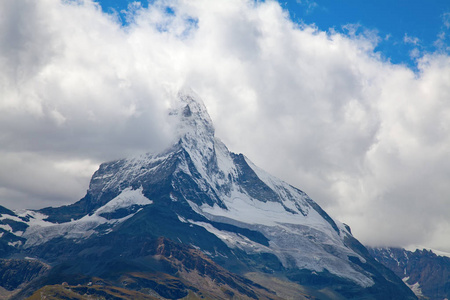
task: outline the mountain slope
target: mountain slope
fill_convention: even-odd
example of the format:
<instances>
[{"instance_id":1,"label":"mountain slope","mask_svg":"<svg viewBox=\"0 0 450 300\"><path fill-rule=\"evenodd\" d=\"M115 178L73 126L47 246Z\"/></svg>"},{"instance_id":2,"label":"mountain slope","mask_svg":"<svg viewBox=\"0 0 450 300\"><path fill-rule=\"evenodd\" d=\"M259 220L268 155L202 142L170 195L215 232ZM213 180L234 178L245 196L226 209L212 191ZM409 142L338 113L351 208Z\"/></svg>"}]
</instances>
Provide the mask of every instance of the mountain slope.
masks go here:
<instances>
[{"instance_id":1,"label":"mountain slope","mask_svg":"<svg viewBox=\"0 0 450 300\"><path fill-rule=\"evenodd\" d=\"M219 265L241 276L222 282L217 271L206 276L219 286L232 286L232 293L252 298L276 297L276 291L247 282L241 277L248 273L260 273L291 281L315 291L327 290L332 298L363 299L415 299L414 294L390 271L374 260L360 243L354 239L346 226L334 220L303 192L272 176L257 167L243 155L231 153L223 143L215 137L213 125L204 105L192 91L184 91L179 94L178 106L169 113L179 138L169 149L156 155L148 154L102 164L92 177L86 197L71 205L18 213L7 211L1 217L3 224L15 222L16 231L10 225L2 227L4 232L11 235L5 254L16 253L41 259L53 265L65 265L64 274L80 274L115 280L110 274L124 274L128 272L159 272L183 278L183 271L194 257L192 248L209 257L212 266ZM172 254L169 265L162 265L156 261L158 245L161 237L183 249L181 253L187 257L179 266ZM199 280L188 276L190 284ZM227 273L227 278L234 278L232 273Z\"/></svg>"}]
</instances>

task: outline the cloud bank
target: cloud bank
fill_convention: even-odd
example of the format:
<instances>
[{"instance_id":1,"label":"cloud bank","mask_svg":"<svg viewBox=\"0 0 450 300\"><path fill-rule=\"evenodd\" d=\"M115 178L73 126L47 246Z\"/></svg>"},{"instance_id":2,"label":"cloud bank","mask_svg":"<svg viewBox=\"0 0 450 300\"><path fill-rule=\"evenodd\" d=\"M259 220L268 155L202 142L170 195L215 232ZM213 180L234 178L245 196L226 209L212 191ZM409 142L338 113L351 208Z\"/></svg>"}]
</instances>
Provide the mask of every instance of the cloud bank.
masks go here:
<instances>
[{"instance_id":1,"label":"cloud bank","mask_svg":"<svg viewBox=\"0 0 450 300\"><path fill-rule=\"evenodd\" d=\"M180 86L190 86L202 97L215 124L217 134L233 151L244 153L258 165L306 192L334 217L350 225L355 236L369 245L407 246L417 244L450 251L450 186L448 182L450 171L450 57L444 53L426 54L418 58L418 73L381 59L374 49L379 38L371 32L349 35L320 31L313 26L294 24L276 1L257 2L240 0L218 1L199 0L156 1L146 9L136 3L128 9L128 26L122 27L115 16L103 13L97 4L89 1L31 0L3 0L0 6L0 203L13 208L34 208L72 203L82 197L88 185L89 178L100 162L164 148L172 139L166 120L167 109Z\"/></svg>"}]
</instances>

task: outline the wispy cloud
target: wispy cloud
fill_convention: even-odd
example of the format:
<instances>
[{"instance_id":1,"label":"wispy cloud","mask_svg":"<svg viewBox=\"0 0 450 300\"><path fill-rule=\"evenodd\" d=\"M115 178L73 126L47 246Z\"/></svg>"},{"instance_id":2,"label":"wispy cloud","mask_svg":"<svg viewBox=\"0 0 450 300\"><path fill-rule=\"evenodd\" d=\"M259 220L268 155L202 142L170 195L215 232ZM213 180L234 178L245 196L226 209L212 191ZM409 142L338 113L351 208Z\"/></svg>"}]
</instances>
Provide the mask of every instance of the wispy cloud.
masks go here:
<instances>
[{"instance_id":1,"label":"wispy cloud","mask_svg":"<svg viewBox=\"0 0 450 300\"><path fill-rule=\"evenodd\" d=\"M404 43L416 45L419 45L420 43L420 42L419 38L415 37L408 36L408 35L406 32L403 39Z\"/></svg>"},{"instance_id":2,"label":"wispy cloud","mask_svg":"<svg viewBox=\"0 0 450 300\"><path fill-rule=\"evenodd\" d=\"M442 16L443 25L448 29L450 29L450 12L445 12L447 13L443 13Z\"/></svg>"},{"instance_id":3,"label":"wispy cloud","mask_svg":"<svg viewBox=\"0 0 450 300\"><path fill-rule=\"evenodd\" d=\"M297 3L301 5L306 7L306 13L310 13L314 11L315 9L319 7L319 6L316 1L312 0L296 0Z\"/></svg>"},{"instance_id":4,"label":"wispy cloud","mask_svg":"<svg viewBox=\"0 0 450 300\"><path fill-rule=\"evenodd\" d=\"M438 34L436 39L433 44L436 48L437 50L442 52L446 52L450 51L450 47L447 40L448 35L448 31L450 28L450 12L449 12L442 14L442 19L443 25L441 29L442 29Z\"/></svg>"}]
</instances>

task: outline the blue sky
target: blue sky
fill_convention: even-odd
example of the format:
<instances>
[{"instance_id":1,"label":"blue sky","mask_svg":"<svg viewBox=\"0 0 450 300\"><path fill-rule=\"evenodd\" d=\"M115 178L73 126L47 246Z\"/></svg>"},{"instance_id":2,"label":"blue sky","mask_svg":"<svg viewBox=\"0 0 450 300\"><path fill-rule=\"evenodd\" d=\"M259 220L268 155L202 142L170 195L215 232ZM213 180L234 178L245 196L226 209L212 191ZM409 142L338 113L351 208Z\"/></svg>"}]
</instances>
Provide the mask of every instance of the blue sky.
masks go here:
<instances>
[{"instance_id":1,"label":"blue sky","mask_svg":"<svg viewBox=\"0 0 450 300\"><path fill-rule=\"evenodd\" d=\"M297 0L295 1L279 1L282 7L288 11L292 20L299 24L315 25L320 31L327 31L334 30L341 33L350 34L351 28L356 29L356 34L363 34L369 30L378 36L378 42L375 51L380 54L383 60L388 60L395 64L404 64L416 70L416 59L427 53L447 52L450 45L450 1L440 0L425 1L421 0L376 0L363 1L359 0ZM125 21L124 12L131 2L140 2L144 8L148 5L148 1L116 0L98 0L103 10L108 13L118 13L122 20Z\"/></svg>"},{"instance_id":2,"label":"blue sky","mask_svg":"<svg viewBox=\"0 0 450 300\"><path fill-rule=\"evenodd\" d=\"M410 57L415 48L420 51L419 55L425 52L434 52L440 49L436 43L440 38L447 48L450 42L445 36L449 34L450 10L450 1L438 0L431 1L413 0L379 0L375 1L345 0L336 1L330 0L320 0L316 1L304 0L302 1L288 1L283 3L284 7L290 11L292 19L298 22L313 23L321 30L332 28L340 32L345 32L344 25L349 24L357 24L361 25L360 31L365 29L377 31L380 40L378 46L375 50L381 52L384 58L390 59L392 63L405 63L409 65L414 64L414 60Z\"/></svg>"}]
</instances>

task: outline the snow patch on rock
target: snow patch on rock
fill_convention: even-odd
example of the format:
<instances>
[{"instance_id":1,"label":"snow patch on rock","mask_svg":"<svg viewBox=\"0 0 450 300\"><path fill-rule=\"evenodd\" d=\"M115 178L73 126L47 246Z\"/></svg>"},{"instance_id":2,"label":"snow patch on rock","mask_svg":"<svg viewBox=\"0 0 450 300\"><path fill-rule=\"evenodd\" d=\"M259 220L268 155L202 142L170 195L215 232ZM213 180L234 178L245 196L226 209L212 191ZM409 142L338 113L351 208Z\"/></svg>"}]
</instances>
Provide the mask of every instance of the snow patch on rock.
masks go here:
<instances>
[{"instance_id":1,"label":"snow patch on rock","mask_svg":"<svg viewBox=\"0 0 450 300\"><path fill-rule=\"evenodd\" d=\"M420 282L417 282L413 284L409 284L408 281L410 277L406 277L402 279L405 284L410 288L417 297L424 297L423 293L422 292L421 287L419 283Z\"/></svg>"},{"instance_id":2,"label":"snow patch on rock","mask_svg":"<svg viewBox=\"0 0 450 300\"><path fill-rule=\"evenodd\" d=\"M31 216L29 223L28 221L29 226L22 236L27 239L25 247L29 247L42 244L50 240L61 236L68 239L85 239L96 233L96 227L103 224L107 224L112 227L127 220L138 212L138 211L118 219L107 219L101 216L102 214L115 212L119 209L126 208L136 205L143 206L152 204L153 202L142 194L142 188L133 191L131 187L121 191L123 192L103 206L99 208L91 215L88 214L80 219L65 223L57 224L45 221L46 216L36 212L29 212L25 215Z\"/></svg>"},{"instance_id":3,"label":"snow patch on rock","mask_svg":"<svg viewBox=\"0 0 450 300\"><path fill-rule=\"evenodd\" d=\"M112 200L107 203L103 206L96 210L95 214L99 215L106 213L111 213L118 210L118 209L130 207L134 205L145 206L153 203L154 202L147 198L142 194L142 187L136 190L129 188L122 191L122 193Z\"/></svg>"}]
</instances>

